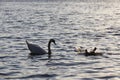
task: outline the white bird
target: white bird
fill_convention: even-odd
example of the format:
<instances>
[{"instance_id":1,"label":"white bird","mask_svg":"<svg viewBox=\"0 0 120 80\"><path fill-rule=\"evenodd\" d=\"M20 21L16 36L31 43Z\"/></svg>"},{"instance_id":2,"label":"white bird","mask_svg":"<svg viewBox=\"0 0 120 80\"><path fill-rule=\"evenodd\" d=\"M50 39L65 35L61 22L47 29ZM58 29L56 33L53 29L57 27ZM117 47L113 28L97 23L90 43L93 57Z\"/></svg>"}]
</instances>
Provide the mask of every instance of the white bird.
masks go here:
<instances>
[{"instance_id":1,"label":"white bird","mask_svg":"<svg viewBox=\"0 0 120 80\"><path fill-rule=\"evenodd\" d=\"M86 48L85 52L85 56L102 56L103 54L104 53L96 52L95 52L97 48L95 47L92 51L88 52Z\"/></svg>"},{"instance_id":2,"label":"white bird","mask_svg":"<svg viewBox=\"0 0 120 80\"><path fill-rule=\"evenodd\" d=\"M54 39L50 39L48 43L48 52L47 52L39 46L38 45L29 43L26 39L26 41L28 48L30 51L31 52L30 55L41 55L48 54L48 58L51 58L51 52L52 54L51 50L51 46L50 48L52 41L56 46L55 40Z\"/></svg>"},{"instance_id":3,"label":"white bird","mask_svg":"<svg viewBox=\"0 0 120 80\"><path fill-rule=\"evenodd\" d=\"M74 47L74 51L80 53L84 53L85 52L85 48L81 46L77 47Z\"/></svg>"}]
</instances>

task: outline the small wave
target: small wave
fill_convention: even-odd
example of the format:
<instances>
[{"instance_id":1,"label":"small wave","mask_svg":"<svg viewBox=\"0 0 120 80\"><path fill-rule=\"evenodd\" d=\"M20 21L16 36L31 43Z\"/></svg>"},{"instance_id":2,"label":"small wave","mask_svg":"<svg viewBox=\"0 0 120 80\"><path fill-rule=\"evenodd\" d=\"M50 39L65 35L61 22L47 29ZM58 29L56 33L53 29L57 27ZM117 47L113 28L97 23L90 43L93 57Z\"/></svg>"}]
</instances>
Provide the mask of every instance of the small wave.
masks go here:
<instances>
[{"instance_id":1,"label":"small wave","mask_svg":"<svg viewBox=\"0 0 120 80\"><path fill-rule=\"evenodd\" d=\"M0 76L9 76L17 73L21 73L19 72L9 72L7 73L0 73Z\"/></svg>"},{"instance_id":2,"label":"small wave","mask_svg":"<svg viewBox=\"0 0 120 80\"><path fill-rule=\"evenodd\" d=\"M89 70L84 72L88 73L99 73L99 71L95 71Z\"/></svg>"},{"instance_id":3,"label":"small wave","mask_svg":"<svg viewBox=\"0 0 120 80\"><path fill-rule=\"evenodd\" d=\"M28 59L33 59L34 60L35 59L35 60L48 60L48 58L45 55L34 55L34 56L32 56L30 55L28 56ZM30 54L30 53L29 53Z\"/></svg>"},{"instance_id":4,"label":"small wave","mask_svg":"<svg viewBox=\"0 0 120 80\"><path fill-rule=\"evenodd\" d=\"M22 77L9 77L5 79L22 79L35 78L45 78L52 77L56 77L58 75L56 74L37 74L33 75L30 75Z\"/></svg>"},{"instance_id":5,"label":"small wave","mask_svg":"<svg viewBox=\"0 0 120 80\"><path fill-rule=\"evenodd\" d=\"M80 80L95 80L92 78L80 78Z\"/></svg>"},{"instance_id":6,"label":"small wave","mask_svg":"<svg viewBox=\"0 0 120 80\"><path fill-rule=\"evenodd\" d=\"M0 59L9 58L16 58L16 56L0 56Z\"/></svg>"},{"instance_id":7,"label":"small wave","mask_svg":"<svg viewBox=\"0 0 120 80\"><path fill-rule=\"evenodd\" d=\"M102 70L106 67L102 67L100 68L93 68L96 70Z\"/></svg>"},{"instance_id":8,"label":"small wave","mask_svg":"<svg viewBox=\"0 0 120 80\"><path fill-rule=\"evenodd\" d=\"M118 76L111 76L113 75L109 76L97 77L95 78L104 79L108 79L106 80L113 78L120 77Z\"/></svg>"},{"instance_id":9,"label":"small wave","mask_svg":"<svg viewBox=\"0 0 120 80\"><path fill-rule=\"evenodd\" d=\"M116 36L120 36L120 34L118 33L112 35Z\"/></svg>"},{"instance_id":10,"label":"small wave","mask_svg":"<svg viewBox=\"0 0 120 80\"><path fill-rule=\"evenodd\" d=\"M106 53L109 55L120 55L120 53Z\"/></svg>"},{"instance_id":11,"label":"small wave","mask_svg":"<svg viewBox=\"0 0 120 80\"><path fill-rule=\"evenodd\" d=\"M72 66L83 65L87 64L88 65L92 63L84 62L79 62L67 63L62 62L56 63L51 62L53 63L49 63L45 64L49 66L49 65L56 66Z\"/></svg>"}]
</instances>

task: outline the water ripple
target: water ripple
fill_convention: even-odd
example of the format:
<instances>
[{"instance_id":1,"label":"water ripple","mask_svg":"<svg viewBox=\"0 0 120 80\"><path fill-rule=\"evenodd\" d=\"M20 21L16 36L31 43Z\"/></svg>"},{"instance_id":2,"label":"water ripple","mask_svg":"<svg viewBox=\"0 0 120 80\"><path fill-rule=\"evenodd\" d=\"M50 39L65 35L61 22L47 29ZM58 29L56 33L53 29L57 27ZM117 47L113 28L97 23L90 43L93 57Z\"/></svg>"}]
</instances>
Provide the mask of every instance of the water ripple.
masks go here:
<instances>
[{"instance_id":1,"label":"water ripple","mask_svg":"<svg viewBox=\"0 0 120 80\"><path fill-rule=\"evenodd\" d=\"M56 74L34 74L36 75L31 75L23 77L9 77L5 79L23 79L36 78L45 78L56 77L58 75Z\"/></svg>"},{"instance_id":2,"label":"water ripple","mask_svg":"<svg viewBox=\"0 0 120 80\"><path fill-rule=\"evenodd\" d=\"M119 69L120 63L120 37L119 39L120 33L119 22L120 12L120 8L119 3L114 3L114 1L110 2L89 3L84 1L85 2L74 3L76 2L63 2L65 3L59 2L18 2L0 2L0 59L0 79L11 79L11 80L15 79L19 80L21 79L25 80L34 79L38 79L38 80L42 78L46 80L46 79L55 80L90 80L113 79L120 80L119 74L120 68ZM29 51L25 42L25 40L29 40L31 42L39 45L47 51L48 40L53 37L56 41L57 45L53 46L51 43L51 48L53 53L51 59L48 59L48 55L38 56L29 56ZM102 52L106 54L102 56L90 56L78 55L73 48L77 46L82 46L86 49L90 50L96 47L98 48L96 52Z\"/></svg>"},{"instance_id":3,"label":"water ripple","mask_svg":"<svg viewBox=\"0 0 120 80\"><path fill-rule=\"evenodd\" d=\"M8 76L19 73L21 72L7 72L9 73L5 72L7 73L0 73L0 76Z\"/></svg>"}]
</instances>

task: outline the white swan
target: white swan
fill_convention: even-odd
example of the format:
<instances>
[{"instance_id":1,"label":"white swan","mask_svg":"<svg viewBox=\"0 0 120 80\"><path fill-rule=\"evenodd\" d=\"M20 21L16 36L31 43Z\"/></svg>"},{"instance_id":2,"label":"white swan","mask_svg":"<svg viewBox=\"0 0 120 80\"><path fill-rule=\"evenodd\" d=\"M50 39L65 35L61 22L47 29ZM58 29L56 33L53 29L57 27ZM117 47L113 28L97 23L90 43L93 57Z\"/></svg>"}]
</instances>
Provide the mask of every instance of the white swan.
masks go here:
<instances>
[{"instance_id":1,"label":"white swan","mask_svg":"<svg viewBox=\"0 0 120 80\"><path fill-rule=\"evenodd\" d=\"M29 43L26 39L26 41L28 48L30 51L31 52L30 55L41 55L48 54L48 58L52 57L51 56L51 49L50 46L52 41L56 46L55 40L54 39L50 39L48 43L48 52L47 52L39 46L38 45Z\"/></svg>"}]
</instances>

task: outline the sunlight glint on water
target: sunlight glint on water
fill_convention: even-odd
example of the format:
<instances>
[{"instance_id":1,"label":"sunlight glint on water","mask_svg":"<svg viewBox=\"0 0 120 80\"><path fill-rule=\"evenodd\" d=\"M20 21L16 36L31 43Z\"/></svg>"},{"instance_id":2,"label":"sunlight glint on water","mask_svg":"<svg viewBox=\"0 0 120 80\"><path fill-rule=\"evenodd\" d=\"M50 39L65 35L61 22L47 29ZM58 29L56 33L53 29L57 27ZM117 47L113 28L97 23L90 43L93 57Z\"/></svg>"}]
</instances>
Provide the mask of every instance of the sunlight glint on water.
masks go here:
<instances>
[{"instance_id":1,"label":"sunlight glint on water","mask_svg":"<svg viewBox=\"0 0 120 80\"><path fill-rule=\"evenodd\" d=\"M49 2L44 3L36 2L1 2L0 5L0 71L0 79L11 79L11 80L15 79L19 80L21 79L26 80L33 79L40 80L38 79L61 80L97 80L105 79L114 80L119 80L120 78L119 74L120 74L120 36L120 8L119 3L92 3L82 2L78 3L72 2L53 2L55 3ZM34 57L29 57L29 51L26 45L25 40L27 39L29 42L34 43L39 45L43 48L47 50L47 45L50 38L54 38L57 44L56 46L52 45L52 59L50 62L47 58L47 55ZM106 54L104 55L108 57L96 56L92 56L86 57L83 55L78 55L73 48L77 46L82 46L90 50L96 46L100 52L109 53L113 53L113 55Z\"/></svg>"}]
</instances>

